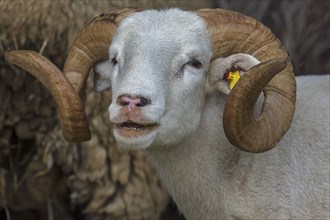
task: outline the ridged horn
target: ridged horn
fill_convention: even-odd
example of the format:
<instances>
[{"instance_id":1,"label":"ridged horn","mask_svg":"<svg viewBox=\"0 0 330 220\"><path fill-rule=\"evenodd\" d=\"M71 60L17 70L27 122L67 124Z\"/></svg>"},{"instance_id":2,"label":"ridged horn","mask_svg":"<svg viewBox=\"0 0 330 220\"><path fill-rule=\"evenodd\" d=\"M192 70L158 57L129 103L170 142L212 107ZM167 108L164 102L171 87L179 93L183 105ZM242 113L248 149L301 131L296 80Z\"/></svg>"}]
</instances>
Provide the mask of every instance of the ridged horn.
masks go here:
<instances>
[{"instance_id":1,"label":"ridged horn","mask_svg":"<svg viewBox=\"0 0 330 220\"><path fill-rule=\"evenodd\" d=\"M139 10L138 9L132 9L115 10L94 18L77 36L68 54L64 68L64 74L54 65L43 56L32 51L10 51L7 58L10 63L18 66L31 74L41 81L50 92L54 98L59 108L60 115L64 138L69 142L76 143L89 140L91 136L86 115L84 110L84 106L81 98L84 94L85 85L91 68L95 63L108 57L108 51L115 29L123 18Z\"/></svg>"},{"instance_id":2,"label":"ridged horn","mask_svg":"<svg viewBox=\"0 0 330 220\"><path fill-rule=\"evenodd\" d=\"M108 50L115 30L119 24L122 20L122 19L135 12L140 10L133 8L127 8L125 9L112 11L109 13L101 15L92 19L90 23L86 26L83 29L78 35L75 40L68 54L64 67L64 73L73 86L81 97L83 97L85 88L86 81L89 75L90 70L95 63L108 57Z\"/></svg>"},{"instance_id":3,"label":"ridged horn","mask_svg":"<svg viewBox=\"0 0 330 220\"><path fill-rule=\"evenodd\" d=\"M53 97L59 109L60 116L62 125L64 138L70 142L82 142L90 139L90 132L88 127L86 115L84 111L83 104L75 90L67 79L57 67L52 63L40 54L32 51L17 50L19 51L11 51L8 53L7 60L11 63L25 70L38 79L49 91Z\"/></svg>"},{"instance_id":4,"label":"ridged horn","mask_svg":"<svg viewBox=\"0 0 330 220\"><path fill-rule=\"evenodd\" d=\"M290 127L294 115L296 96L296 84L293 69L287 53L280 42L269 29L259 22L254 19L239 13L220 9L202 9L195 13L204 19L209 30L213 47L213 59L220 57L225 57L237 53L244 53L251 54L262 63L248 71L236 85L228 98L225 108L223 118L223 124L225 133L229 141L235 146L247 152L257 153L266 151L274 147ZM255 104L261 92L264 92L265 99L260 117L254 114Z\"/></svg>"}]
</instances>

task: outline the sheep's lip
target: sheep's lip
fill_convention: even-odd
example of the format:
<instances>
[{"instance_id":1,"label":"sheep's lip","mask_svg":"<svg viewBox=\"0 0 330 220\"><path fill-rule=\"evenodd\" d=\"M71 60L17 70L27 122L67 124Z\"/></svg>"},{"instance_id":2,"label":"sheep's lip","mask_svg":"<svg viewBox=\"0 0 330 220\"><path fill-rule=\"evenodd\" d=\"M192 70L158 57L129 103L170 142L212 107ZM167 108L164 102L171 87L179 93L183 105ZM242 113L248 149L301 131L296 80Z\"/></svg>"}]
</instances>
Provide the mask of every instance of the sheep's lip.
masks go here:
<instances>
[{"instance_id":1,"label":"sheep's lip","mask_svg":"<svg viewBox=\"0 0 330 220\"><path fill-rule=\"evenodd\" d=\"M116 128L119 130L119 134L122 136L130 138L132 137L136 137L143 136L149 133L159 127L159 124L157 123L145 123L147 124L138 123L131 121L127 121L127 122L116 124Z\"/></svg>"}]
</instances>

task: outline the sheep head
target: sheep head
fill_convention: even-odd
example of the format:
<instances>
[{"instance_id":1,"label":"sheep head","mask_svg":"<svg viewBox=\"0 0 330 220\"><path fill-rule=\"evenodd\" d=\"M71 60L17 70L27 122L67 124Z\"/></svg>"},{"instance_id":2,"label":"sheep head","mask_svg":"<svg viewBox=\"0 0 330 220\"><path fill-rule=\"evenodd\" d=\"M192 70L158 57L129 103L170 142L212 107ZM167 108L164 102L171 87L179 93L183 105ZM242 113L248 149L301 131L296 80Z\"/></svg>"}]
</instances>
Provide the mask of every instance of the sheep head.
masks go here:
<instances>
[{"instance_id":1,"label":"sheep head","mask_svg":"<svg viewBox=\"0 0 330 220\"><path fill-rule=\"evenodd\" d=\"M226 135L231 143L243 150L256 153L273 148L289 128L292 120L295 106L295 81L291 64L281 44L267 28L253 19L238 13L219 9L206 9L195 12L184 12L177 9L159 12L154 10L137 13L135 9L125 9L95 18L77 37L68 55L64 70L67 80L63 80L77 101L83 96L85 83L92 66L101 61L96 67L96 72L105 80L96 80L98 89L112 88L112 102L109 108L110 119L115 125L114 133L117 140L122 146L130 148L146 148L156 146L169 146L180 142L198 127L205 97L210 92L224 91L223 76L228 67L237 65L246 72L230 93L224 111L223 122ZM9 61L24 68L33 65L32 69L25 68L30 72L48 72L46 68L34 65L40 57L32 55L35 60L23 61L24 57L17 58L20 52L14 51L8 55ZM81 125L73 135L71 131L64 135L67 140L73 142L84 141L90 137L80 127L88 128L87 123L79 123L71 119L70 123ZM254 116L254 106L261 91L266 95L262 111L259 117ZM68 110L60 110L64 133L66 133L65 126L71 127L64 119L75 117L66 117ZM61 100L68 95L64 93L53 97ZM38 77L43 82L43 76L51 74L43 73ZM47 61L41 61L50 65L49 69L56 69ZM82 121L86 121L86 117L77 117ZM51 89L57 85L45 85ZM82 109L74 111L82 113ZM55 74L60 74L57 69ZM77 106L82 106L81 102Z\"/></svg>"},{"instance_id":2,"label":"sheep head","mask_svg":"<svg viewBox=\"0 0 330 220\"><path fill-rule=\"evenodd\" d=\"M112 41L109 51L109 62L102 65L109 65L107 75L111 74L112 102L109 108L110 119L115 125L114 136L122 147L144 149L151 146L173 146L192 133L198 125L202 110L206 78L206 73L208 69L211 57L211 45L207 29L202 20L193 14L176 9L159 12L155 10L146 11L142 13L137 13L124 20L117 29ZM187 113L187 106L190 107ZM180 29L185 26L184 30Z\"/></svg>"}]
</instances>

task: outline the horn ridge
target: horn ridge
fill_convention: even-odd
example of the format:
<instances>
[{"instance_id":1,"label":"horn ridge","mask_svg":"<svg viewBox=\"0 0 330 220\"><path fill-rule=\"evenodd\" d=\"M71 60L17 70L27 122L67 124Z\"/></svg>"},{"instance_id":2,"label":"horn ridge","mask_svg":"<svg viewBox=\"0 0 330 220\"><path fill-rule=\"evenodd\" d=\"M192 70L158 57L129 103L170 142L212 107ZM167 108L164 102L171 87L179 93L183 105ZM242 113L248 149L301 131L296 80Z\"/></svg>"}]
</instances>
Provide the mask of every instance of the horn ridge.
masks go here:
<instances>
[{"instance_id":1,"label":"horn ridge","mask_svg":"<svg viewBox=\"0 0 330 220\"><path fill-rule=\"evenodd\" d=\"M25 70L38 79L50 92L59 108L61 123L64 137L67 141L76 143L89 140L91 136L86 115L84 109L83 99L86 82L91 68L95 63L108 57L108 51L112 38L115 29L123 18L139 10L137 9L125 9L121 10L114 10L107 14L103 14L91 20L82 30L77 36L71 48L68 53L66 61L64 65L64 74L53 64L43 56L33 51L10 51L7 58L9 62Z\"/></svg>"},{"instance_id":2,"label":"horn ridge","mask_svg":"<svg viewBox=\"0 0 330 220\"><path fill-rule=\"evenodd\" d=\"M90 70L95 63L108 57L108 49L111 43L112 37L117 26L118 26L122 19L140 10L134 8L128 8L120 10L114 10L108 13L99 15L99 16L93 18L83 29L78 35L75 40L71 48L68 53L66 61L64 67L64 73L80 96L80 97L84 97L84 93L86 81L88 77Z\"/></svg>"},{"instance_id":3,"label":"horn ridge","mask_svg":"<svg viewBox=\"0 0 330 220\"><path fill-rule=\"evenodd\" d=\"M213 46L213 59L220 57L225 57L237 53L245 53L250 54L257 58L262 63L247 72L235 86L227 100L224 111L223 118L223 124L225 133L229 141L235 146L245 151L255 153L263 152L272 149L276 144L288 130L293 119L295 109L296 93L296 84L293 69L287 53L281 43L275 36L270 29L254 19L239 13L221 9L204 9L196 11L196 14L203 18L208 28ZM261 114L258 118L255 117L254 108L256 102L261 92L264 92L265 98Z\"/></svg>"},{"instance_id":4,"label":"horn ridge","mask_svg":"<svg viewBox=\"0 0 330 220\"><path fill-rule=\"evenodd\" d=\"M40 54L33 51L19 50L17 51L9 51L7 58L9 62L25 70L38 79L48 90L51 94L59 108L59 111L64 138L68 141L77 143L89 140L91 136L90 133L85 112L81 101L78 95L68 80L56 66Z\"/></svg>"}]
</instances>

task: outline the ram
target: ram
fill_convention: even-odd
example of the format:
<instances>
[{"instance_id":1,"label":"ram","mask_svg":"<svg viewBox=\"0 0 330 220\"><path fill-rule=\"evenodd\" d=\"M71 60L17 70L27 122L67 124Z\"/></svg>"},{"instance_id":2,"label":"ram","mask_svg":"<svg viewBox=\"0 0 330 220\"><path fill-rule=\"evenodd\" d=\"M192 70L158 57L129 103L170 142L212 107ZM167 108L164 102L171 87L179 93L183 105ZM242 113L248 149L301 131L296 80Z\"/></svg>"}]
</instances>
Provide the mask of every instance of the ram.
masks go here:
<instances>
[{"instance_id":1,"label":"ram","mask_svg":"<svg viewBox=\"0 0 330 220\"><path fill-rule=\"evenodd\" d=\"M134 9L124 9L99 16L91 21L77 37L68 55L63 75L53 64L38 54L28 51L12 51L7 58L13 63L23 68L40 79L53 95L59 106L64 136L70 142L87 141L90 137L82 100L85 83L91 68L95 65L97 89L102 90L112 87L112 101L109 107L110 120L114 125L114 136L121 147L131 150L142 149L149 155L166 187L187 219L312 219L329 218L329 76L311 76L295 78L289 58L280 42L267 27L253 19L238 13L219 9L204 9L194 12L187 12L176 9L160 11L152 10L141 12ZM225 78L234 71L239 79L236 85L230 86L231 81ZM256 111L256 103L261 93L265 95L260 111Z\"/></svg>"}]
</instances>

